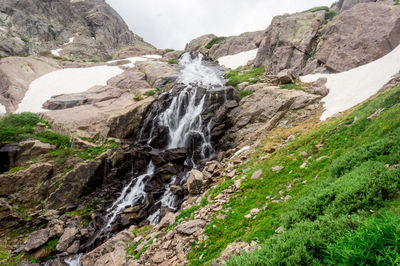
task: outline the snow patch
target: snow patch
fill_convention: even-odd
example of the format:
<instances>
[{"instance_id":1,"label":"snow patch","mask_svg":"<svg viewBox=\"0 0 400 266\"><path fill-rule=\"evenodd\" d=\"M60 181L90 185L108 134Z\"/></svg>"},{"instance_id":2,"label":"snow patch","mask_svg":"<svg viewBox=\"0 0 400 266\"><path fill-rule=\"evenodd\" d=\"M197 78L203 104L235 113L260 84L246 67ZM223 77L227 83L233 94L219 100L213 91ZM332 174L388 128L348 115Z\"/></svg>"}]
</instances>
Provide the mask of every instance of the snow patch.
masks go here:
<instances>
[{"instance_id":1,"label":"snow patch","mask_svg":"<svg viewBox=\"0 0 400 266\"><path fill-rule=\"evenodd\" d=\"M246 146L242 148L235 153L232 157L233 158L234 158L245 151L250 150L251 147L250 146Z\"/></svg>"},{"instance_id":2,"label":"snow patch","mask_svg":"<svg viewBox=\"0 0 400 266\"><path fill-rule=\"evenodd\" d=\"M0 114L5 114L6 113L6 109L5 106L0 103Z\"/></svg>"},{"instance_id":3,"label":"snow patch","mask_svg":"<svg viewBox=\"0 0 400 266\"><path fill-rule=\"evenodd\" d=\"M64 94L84 92L85 91L96 85L105 86L107 81L111 78L122 73L123 71L119 66L97 66L96 67L82 68L72 68L55 71L38 78L31 83L28 90L18 108L16 112L38 112L47 111L42 108L43 103L55 95Z\"/></svg>"},{"instance_id":4,"label":"snow patch","mask_svg":"<svg viewBox=\"0 0 400 266\"><path fill-rule=\"evenodd\" d=\"M258 51L258 49L254 49L252 50L243 52L233 55L225 56L218 59L219 64L225 66L226 68L235 69L248 63L248 61L255 59Z\"/></svg>"},{"instance_id":5,"label":"snow patch","mask_svg":"<svg viewBox=\"0 0 400 266\"><path fill-rule=\"evenodd\" d=\"M327 82L326 87L330 89L329 94L322 100L325 104L325 110L321 117L322 121L340 112L342 112L364 101L375 94L396 74L400 71L400 44L391 52L385 56L373 62L350 70L345 72L334 74L314 74L301 77L300 78L302 82L313 82L323 77L327 77Z\"/></svg>"},{"instance_id":6,"label":"snow patch","mask_svg":"<svg viewBox=\"0 0 400 266\"><path fill-rule=\"evenodd\" d=\"M145 55L141 57L133 57L122 59L120 59L106 62L109 64L115 63L121 61L125 61L127 60L131 62L121 66L130 67L134 67L136 62L143 61L145 61L149 59L159 59L163 57L159 55Z\"/></svg>"},{"instance_id":7,"label":"snow patch","mask_svg":"<svg viewBox=\"0 0 400 266\"><path fill-rule=\"evenodd\" d=\"M64 48L60 48L52 50L51 49L51 54L57 57L60 57L60 53L63 49ZM69 38L68 42L65 43L61 46L65 46L69 44L73 43L73 42L75 38L76 37L72 37L70 38Z\"/></svg>"}]
</instances>

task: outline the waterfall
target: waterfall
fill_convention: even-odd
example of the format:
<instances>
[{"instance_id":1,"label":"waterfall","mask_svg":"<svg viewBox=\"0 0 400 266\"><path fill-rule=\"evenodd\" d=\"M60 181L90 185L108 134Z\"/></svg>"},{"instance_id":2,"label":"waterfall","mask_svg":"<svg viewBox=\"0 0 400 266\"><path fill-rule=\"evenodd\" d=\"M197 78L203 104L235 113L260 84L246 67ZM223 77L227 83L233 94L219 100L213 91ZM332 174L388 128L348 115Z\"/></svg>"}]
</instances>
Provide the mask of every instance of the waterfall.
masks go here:
<instances>
[{"instance_id":1,"label":"waterfall","mask_svg":"<svg viewBox=\"0 0 400 266\"><path fill-rule=\"evenodd\" d=\"M205 126L202 116L206 99L207 92L212 91L225 90L223 75L222 71L216 66L210 65L206 65L203 60L203 55L201 54L193 58L190 53L184 53L178 62L181 69L176 81L177 85L168 92L162 93L170 98L170 104L163 110L157 110L158 112L154 117L152 113L148 113L141 130L139 139L144 140L150 146L152 146L152 141L157 138L156 129L162 127L168 129L166 146L161 150L167 150L179 148L184 148L191 149L191 153L188 153L185 165L190 168L197 168L198 159L205 160L214 152L211 143L211 139L212 119ZM90 246L100 237L108 238L111 231L112 225L115 221L119 213L128 207L138 205L146 196L145 188L147 180L155 173L156 168L154 164L150 162L145 172L141 175L131 180L123 189L120 195L106 211L107 212L103 226L86 246ZM167 208L174 211L178 209L177 196L172 193L170 186L175 185L183 185L187 178L189 173L186 173L183 178L179 179L176 175L172 176L170 182L165 186L163 196L155 203L161 206L146 217L150 224L157 224L160 219L161 208Z\"/></svg>"}]
</instances>

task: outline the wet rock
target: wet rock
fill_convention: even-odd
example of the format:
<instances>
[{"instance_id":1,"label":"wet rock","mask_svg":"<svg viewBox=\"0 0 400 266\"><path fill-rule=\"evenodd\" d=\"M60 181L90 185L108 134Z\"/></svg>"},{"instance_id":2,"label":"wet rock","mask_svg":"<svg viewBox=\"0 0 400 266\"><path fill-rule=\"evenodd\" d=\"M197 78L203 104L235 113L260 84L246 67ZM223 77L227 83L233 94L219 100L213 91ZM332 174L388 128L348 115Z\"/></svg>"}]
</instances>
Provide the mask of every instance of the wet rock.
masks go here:
<instances>
[{"instance_id":1,"label":"wet rock","mask_svg":"<svg viewBox=\"0 0 400 266\"><path fill-rule=\"evenodd\" d=\"M77 241L74 241L72 245L65 251L69 252L67 253L72 255L75 254L79 251L80 244L80 241L79 240L75 240Z\"/></svg>"},{"instance_id":2,"label":"wet rock","mask_svg":"<svg viewBox=\"0 0 400 266\"><path fill-rule=\"evenodd\" d=\"M47 229L41 229L30 234L26 242L25 246L25 250L28 252L37 248L43 245L48 242L49 236L49 230Z\"/></svg>"},{"instance_id":3,"label":"wet rock","mask_svg":"<svg viewBox=\"0 0 400 266\"><path fill-rule=\"evenodd\" d=\"M199 171L195 169L193 169L190 173L190 174L187 181L187 187L190 194L195 195L202 193L204 189L204 183L203 176L202 172Z\"/></svg>"},{"instance_id":4,"label":"wet rock","mask_svg":"<svg viewBox=\"0 0 400 266\"><path fill-rule=\"evenodd\" d=\"M179 148L175 149L170 149L165 151L155 150L157 149L152 150L149 154L152 158L153 163L157 166L159 166L167 163L170 162L178 164L182 164L186 159L186 149L182 148Z\"/></svg>"},{"instance_id":5,"label":"wet rock","mask_svg":"<svg viewBox=\"0 0 400 266\"><path fill-rule=\"evenodd\" d=\"M186 235L191 235L198 231L203 229L206 225L206 221L199 219L195 220L193 220L186 222L185 222L177 226L176 229L177 232Z\"/></svg>"},{"instance_id":6,"label":"wet rock","mask_svg":"<svg viewBox=\"0 0 400 266\"><path fill-rule=\"evenodd\" d=\"M174 185L170 185L171 192L175 195L182 195L186 192L184 192L184 188L182 186Z\"/></svg>"},{"instance_id":7,"label":"wet rock","mask_svg":"<svg viewBox=\"0 0 400 266\"><path fill-rule=\"evenodd\" d=\"M76 238L78 233L79 232L77 228L73 227L69 227L67 228L66 228L63 234L60 238L58 243L56 247L57 251L58 251L62 252L67 250L67 249L73 242Z\"/></svg>"},{"instance_id":8,"label":"wet rock","mask_svg":"<svg viewBox=\"0 0 400 266\"><path fill-rule=\"evenodd\" d=\"M155 128L153 132L153 136L150 143L148 144L152 147L159 149L165 149L169 142L169 128L166 126L159 126Z\"/></svg>"}]
</instances>

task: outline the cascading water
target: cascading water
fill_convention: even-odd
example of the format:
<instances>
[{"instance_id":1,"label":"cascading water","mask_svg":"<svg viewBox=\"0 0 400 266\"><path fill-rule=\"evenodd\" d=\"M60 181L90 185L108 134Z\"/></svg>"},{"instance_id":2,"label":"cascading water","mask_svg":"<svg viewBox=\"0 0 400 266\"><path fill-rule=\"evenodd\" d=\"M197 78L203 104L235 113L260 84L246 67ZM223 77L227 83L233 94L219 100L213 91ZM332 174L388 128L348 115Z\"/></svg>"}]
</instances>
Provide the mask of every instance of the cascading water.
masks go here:
<instances>
[{"instance_id":1,"label":"cascading water","mask_svg":"<svg viewBox=\"0 0 400 266\"><path fill-rule=\"evenodd\" d=\"M192 153L187 154L187 158L185 162L186 166L190 168L197 168L198 159L204 160L208 158L213 152L210 135L211 133L212 119L205 126L202 116L206 99L207 92L214 91L224 90L224 80L221 72L217 66L207 66L203 61L203 55L201 54L193 58L190 53L185 53L181 58L179 62L181 69L176 81L179 86L175 86L168 92L163 93L173 97L169 105L165 110L161 110L157 115L149 114L145 121L140 134L140 140L145 140L151 147L157 127L168 128L168 139L164 149L165 150L180 148L190 148L189 145L194 145L196 149L192 149ZM134 206L143 201L146 196L145 188L147 180L155 173L156 168L152 162L150 162L145 173L131 180L123 189L120 195L108 209L103 226L90 241L89 245L93 244L99 237L108 238L111 231L112 225L115 221L118 214L128 207ZM148 215L147 220L152 224L159 223L161 208L167 208L174 211L178 208L177 203L177 196L173 194L170 188L171 185L181 185L185 183L189 173L185 173L179 180L175 174L171 179L169 183L165 187L162 195L155 204L159 204L159 208ZM71 265L78 265L80 256L76 259L71 261L65 261ZM195 150L199 150L201 154L196 154ZM196 142L190 141L194 137Z\"/></svg>"}]
</instances>

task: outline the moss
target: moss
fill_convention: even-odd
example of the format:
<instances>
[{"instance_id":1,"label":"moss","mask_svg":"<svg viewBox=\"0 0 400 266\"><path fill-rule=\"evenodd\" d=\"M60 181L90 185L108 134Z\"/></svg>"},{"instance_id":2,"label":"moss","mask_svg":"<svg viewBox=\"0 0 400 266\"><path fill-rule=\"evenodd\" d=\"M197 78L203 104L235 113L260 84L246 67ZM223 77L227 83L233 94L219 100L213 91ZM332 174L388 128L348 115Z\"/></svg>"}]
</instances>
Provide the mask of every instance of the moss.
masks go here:
<instances>
[{"instance_id":1,"label":"moss","mask_svg":"<svg viewBox=\"0 0 400 266\"><path fill-rule=\"evenodd\" d=\"M150 90L146 91L143 95L146 96L153 96L159 92L156 90Z\"/></svg>"},{"instance_id":2,"label":"moss","mask_svg":"<svg viewBox=\"0 0 400 266\"><path fill-rule=\"evenodd\" d=\"M169 64L178 64L178 61L175 59L171 59L167 61Z\"/></svg>"},{"instance_id":3,"label":"moss","mask_svg":"<svg viewBox=\"0 0 400 266\"><path fill-rule=\"evenodd\" d=\"M211 49L213 45L214 46L216 44L221 43L226 40L226 37L216 37L212 39L205 47L207 49Z\"/></svg>"},{"instance_id":4,"label":"moss","mask_svg":"<svg viewBox=\"0 0 400 266\"><path fill-rule=\"evenodd\" d=\"M248 82L251 85L258 83L264 75L265 71L263 67L244 67L233 70L226 74L225 77L227 80L227 84L232 86L237 87L237 85L244 82Z\"/></svg>"},{"instance_id":5,"label":"moss","mask_svg":"<svg viewBox=\"0 0 400 266\"><path fill-rule=\"evenodd\" d=\"M284 84L280 85L280 89L288 89L297 90L301 90L302 87L300 87L302 86L296 83L292 83L290 84Z\"/></svg>"},{"instance_id":6,"label":"moss","mask_svg":"<svg viewBox=\"0 0 400 266\"><path fill-rule=\"evenodd\" d=\"M145 98L141 95L143 94L137 93L136 93L133 98L134 101L140 101L144 99Z\"/></svg>"}]
</instances>

